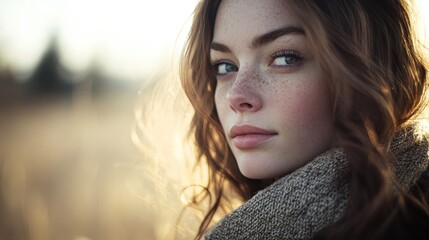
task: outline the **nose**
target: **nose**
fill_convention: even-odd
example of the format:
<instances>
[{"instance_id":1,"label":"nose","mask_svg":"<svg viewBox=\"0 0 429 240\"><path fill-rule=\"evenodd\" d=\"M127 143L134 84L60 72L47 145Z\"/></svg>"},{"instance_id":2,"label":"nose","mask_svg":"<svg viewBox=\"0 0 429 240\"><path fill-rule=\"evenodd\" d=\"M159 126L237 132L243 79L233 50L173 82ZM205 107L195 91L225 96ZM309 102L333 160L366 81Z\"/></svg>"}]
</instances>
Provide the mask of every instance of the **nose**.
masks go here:
<instances>
[{"instance_id":1,"label":"nose","mask_svg":"<svg viewBox=\"0 0 429 240\"><path fill-rule=\"evenodd\" d=\"M254 74L249 74L243 73L238 72L235 80L229 90L226 97L231 109L235 112L254 112L259 110L262 106L262 99L260 94L260 90L257 85L258 81L258 77Z\"/></svg>"}]
</instances>

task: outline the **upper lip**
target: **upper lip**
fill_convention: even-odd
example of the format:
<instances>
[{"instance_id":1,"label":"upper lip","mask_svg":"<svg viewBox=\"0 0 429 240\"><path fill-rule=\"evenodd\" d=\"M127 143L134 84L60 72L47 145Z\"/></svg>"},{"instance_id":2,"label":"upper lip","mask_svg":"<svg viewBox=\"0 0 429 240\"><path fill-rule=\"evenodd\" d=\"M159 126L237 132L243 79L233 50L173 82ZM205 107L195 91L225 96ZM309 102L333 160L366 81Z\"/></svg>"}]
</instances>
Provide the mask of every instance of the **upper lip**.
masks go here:
<instances>
[{"instance_id":1,"label":"upper lip","mask_svg":"<svg viewBox=\"0 0 429 240\"><path fill-rule=\"evenodd\" d=\"M236 125L231 128L230 133L231 138L242 135L255 134L271 135L275 135L278 133L268 130L264 129L249 125Z\"/></svg>"}]
</instances>

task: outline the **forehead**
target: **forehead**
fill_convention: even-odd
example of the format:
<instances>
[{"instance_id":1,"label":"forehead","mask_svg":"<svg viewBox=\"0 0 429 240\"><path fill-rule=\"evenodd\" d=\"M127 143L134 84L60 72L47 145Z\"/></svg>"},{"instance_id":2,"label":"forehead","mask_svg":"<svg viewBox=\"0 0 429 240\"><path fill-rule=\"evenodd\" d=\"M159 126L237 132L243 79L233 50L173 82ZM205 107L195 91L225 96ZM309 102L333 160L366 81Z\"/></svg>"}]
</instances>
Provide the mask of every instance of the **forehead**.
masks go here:
<instances>
[{"instance_id":1,"label":"forehead","mask_svg":"<svg viewBox=\"0 0 429 240\"><path fill-rule=\"evenodd\" d=\"M288 26L301 27L300 21L293 12L289 5L289 0L222 0L217 13L216 18L214 32L214 37L213 41L222 42L236 38L242 39L247 37L252 38L257 35L265 33L268 31Z\"/></svg>"}]
</instances>

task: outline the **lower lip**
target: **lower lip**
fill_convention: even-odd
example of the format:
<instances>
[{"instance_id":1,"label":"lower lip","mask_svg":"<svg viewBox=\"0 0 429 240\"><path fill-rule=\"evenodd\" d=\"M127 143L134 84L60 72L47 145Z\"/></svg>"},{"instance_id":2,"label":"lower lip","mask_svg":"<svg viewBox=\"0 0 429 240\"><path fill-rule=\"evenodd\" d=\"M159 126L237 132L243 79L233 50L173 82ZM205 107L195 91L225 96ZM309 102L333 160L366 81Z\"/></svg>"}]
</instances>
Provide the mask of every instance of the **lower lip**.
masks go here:
<instances>
[{"instance_id":1,"label":"lower lip","mask_svg":"<svg viewBox=\"0 0 429 240\"><path fill-rule=\"evenodd\" d=\"M266 134L247 134L245 135L240 135L233 138L232 141L234 146L239 149L245 150L254 148L270 139L271 138L275 136L276 135Z\"/></svg>"}]
</instances>

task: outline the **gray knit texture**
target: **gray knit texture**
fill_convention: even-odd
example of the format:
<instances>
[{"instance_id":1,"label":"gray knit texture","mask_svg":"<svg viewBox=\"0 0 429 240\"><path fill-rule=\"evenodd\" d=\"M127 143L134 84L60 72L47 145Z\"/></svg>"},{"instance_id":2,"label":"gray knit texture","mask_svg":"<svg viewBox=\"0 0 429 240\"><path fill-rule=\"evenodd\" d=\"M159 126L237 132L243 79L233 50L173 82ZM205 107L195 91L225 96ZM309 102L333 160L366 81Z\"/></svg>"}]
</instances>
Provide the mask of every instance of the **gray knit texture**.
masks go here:
<instances>
[{"instance_id":1,"label":"gray knit texture","mask_svg":"<svg viewBox=\"0 0 429 240\"><path fill-rule=\"evenodd\" d=\"M223 219L205 236L205 240L246 239L309 239L316 233L328 225L339 220L345 212L350 187L349 170L349 164L342 149L336 148L323 153L307 164L277 181L257 194ZM399 183L406 189L412 186L423 173L428 174L428 143L425 137L417 133L415 126L410 126L397 133L391 145L391 151L395 158L392 164Z\"/></svg>"}]
</instances>

